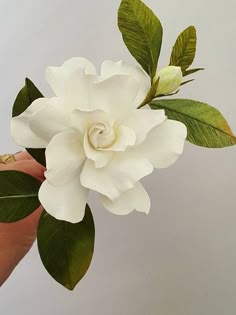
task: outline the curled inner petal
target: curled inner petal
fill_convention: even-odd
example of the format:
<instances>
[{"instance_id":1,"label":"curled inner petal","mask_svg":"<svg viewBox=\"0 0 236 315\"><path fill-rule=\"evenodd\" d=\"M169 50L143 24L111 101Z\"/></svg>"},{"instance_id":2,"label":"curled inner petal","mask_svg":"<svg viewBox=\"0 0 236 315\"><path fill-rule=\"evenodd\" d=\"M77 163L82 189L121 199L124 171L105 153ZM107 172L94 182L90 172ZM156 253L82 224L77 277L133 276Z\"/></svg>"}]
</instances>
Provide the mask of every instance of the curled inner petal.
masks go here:
<instances>
[{"instance_id":1,"label":"curled inner petal","mask_svg":"<svg viewBox=\"0 0 236 315\"><path fill-rule=\"evenodd\" d=\"M94 148L98 150L101 149L105 149L109 147L114 143L115 139L115 132L112 126L111 126L104 122L98 122L89 129L88 133L89 141Z\"/></svg>"}]
</instances>

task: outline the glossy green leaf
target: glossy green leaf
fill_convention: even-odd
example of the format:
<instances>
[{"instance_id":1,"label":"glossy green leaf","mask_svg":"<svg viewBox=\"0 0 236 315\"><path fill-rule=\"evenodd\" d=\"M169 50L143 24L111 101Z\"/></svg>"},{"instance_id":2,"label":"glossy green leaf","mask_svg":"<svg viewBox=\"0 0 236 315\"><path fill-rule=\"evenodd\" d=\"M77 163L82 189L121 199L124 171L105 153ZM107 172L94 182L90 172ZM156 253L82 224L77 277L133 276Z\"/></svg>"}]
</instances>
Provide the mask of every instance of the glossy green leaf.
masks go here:
<instances>
[{"instance_id":1,"label":"glossy green leaf","mask_svg":"<svg viewBox=\"0 0 236 315\"><path fill-rule=\"evenodd\" d=\"M171 100L157 100L151 103L151 109L164 109L168 118L179 121L185 124L188 130L188 136L187 140L196 145L211 148L219 148L231 146L236 144L236 138L225 119L219 111L213 107L201 102L196 101L187 99L175 99Z\"/></svg>"},{"instance_id":2,"label":"glossy green leaf","mask_svg":"<svg viewBox=\"0 0 236 315\"><path fill-rule=\"evenodd\" d=\"M34 100L38 99L43 97L42 93L39 91L32 81L27 78L25 80L25 85L20 91L18 94L13 106L12 117L18 116L26 110Z\"/></svg>"},{"instance_id":3,"label":"glossy green leaf","mask_svg":"<svg viewBox=\"0 0 236 315\"><path fill-rule=\"evenodd\" d=\"M85 216L82 222L76 224L72 224L68 222L57 220L44 211L40 219L38 230L38 246L41 259L46 269L54 279L69 290L73 290L78 283L83 277L89 268L92 258L94 249L95 233L95 229L92 214L88 205L87 207Z\"/></svg>"},{"instance_id":4,"label":"glossy green leaf","mask_svg":"<svg viewBox=\"0 0 236 315\"><path fill-rule=\"evenodd\" d=\"M25 86L21 89L17 96L13 106L12 117L18 116L22 113L30 106L32 102L39 98L43 97L42 93L41 93L30 79L26 78L25 82ZM44 166L46 165L45 156L45 149L34 149L26 148L26 149L34 159Z\"/></svg>"},{"instance_id":5,"label":"glossy green leaf","mask_svg":"<svg viewBox=\"0 0 236 315\"><path fill-rule=\"evenodd\" d=\"M158 61L161 49L162 41L163 31L161 23L157 17L142 1L138 0L122 0L119 10L118 17L118 25L123 37L123 39L128 49L133 56L150 76L153 79L156 73Z\"/></svg>"},{"instance_id":6,"label":"glossy green leaf","mask_svg":"<svg viewBox=\"0 0 236 315\"><path fill-rule=\"evenodd\" d=\"M185 72L192 64L194 60L196 52L197 38L196 30L194 26L189 26L191 27L186 28L178 37L176 41L172 50L172 52L170 60L170 65L177 66L181 67L184 75L186 73Z\"/></svg>"},{"instance_id":7,"label":"glossy green leaf","mask_svg":"<svg viewBox=\"0 0 236 315\"><path fill-rule=\"evenodd\" d=\"M0 174L0 222L7 223L16 222L23 219L28 216L36 210L40 205L38 198L38 193L41 183L34 178L27 174L21 172L15 171L1 171Z\"/></svg>"}]
</instances>

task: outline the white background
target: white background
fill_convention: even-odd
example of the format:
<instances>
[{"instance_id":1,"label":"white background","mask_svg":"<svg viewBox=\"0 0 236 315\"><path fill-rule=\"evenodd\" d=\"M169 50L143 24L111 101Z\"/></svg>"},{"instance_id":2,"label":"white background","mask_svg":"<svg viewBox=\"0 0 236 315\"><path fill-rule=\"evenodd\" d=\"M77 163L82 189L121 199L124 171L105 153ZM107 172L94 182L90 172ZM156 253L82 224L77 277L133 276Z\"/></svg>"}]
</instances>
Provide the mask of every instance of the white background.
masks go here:
<instances>
[{"instance_id":1,"label":"white background","mask_svg":"<svg viewBox=\"0 0 236 315\"><path fill-rule=\"evenodd\" d=\"M96 245L94 258L90 271L72 294L54 281L43 268L36 247L30 253L22 262L8 281L0 290L0 314L9 315L78 315L227 315L236 315L236 230L235 183L236 147L219 150L210 150L186 144L185 153L177 163L170 169L159 171L145 180L146 187L152 200L152 210L148 217L134 213L127 217L119 217L112 215L101 208L96 199L92 199L91 203L96 223ZM1 152L15 151L17 149L10 137L9 124L12 103L26 76L30 77L45 94L50 93L44 81L44 70L47 65L58 65L70 57L83 56L93 61L97 66L105 59L133 61L122 42L115 22L119 0L49 0L0 0L0 136ZM180 0L176 1L154 0L145 1L160 16L165 32L161 62L162 67L167 65L172 45L178 33L192 23L197 27L199 36L196 66L206 67L206 71L195 75L196 82L183 88L179 97L195 98L216 106L222 111L236 132L236 104L235 100L236 50L235 40L236 26L236 0L215 1L211 0Z\"/></svg>"}]
</instances>

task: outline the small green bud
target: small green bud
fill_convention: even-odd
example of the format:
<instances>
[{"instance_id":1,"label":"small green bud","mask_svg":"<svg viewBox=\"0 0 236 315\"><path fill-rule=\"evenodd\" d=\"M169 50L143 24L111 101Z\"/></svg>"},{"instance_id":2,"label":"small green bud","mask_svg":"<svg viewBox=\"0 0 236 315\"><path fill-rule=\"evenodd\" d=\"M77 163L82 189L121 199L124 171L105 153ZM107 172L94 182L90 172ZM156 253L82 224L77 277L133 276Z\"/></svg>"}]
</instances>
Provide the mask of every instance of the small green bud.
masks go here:
<instances>
[{"instance_id":1,"label":"small green bud","mask_svg":"<svg viewBox=\"0 0 236 315\"><path fill-rule=\"evenodd\" d=\"M156 81L159 77L159 82L157 90L157 95L164 95L172 93L176 91L180 86L182 82L183 78L183 76L182 71L180 67L172 66L168 66L160 70L156 75Z\"/></svg>"}]
</instances>

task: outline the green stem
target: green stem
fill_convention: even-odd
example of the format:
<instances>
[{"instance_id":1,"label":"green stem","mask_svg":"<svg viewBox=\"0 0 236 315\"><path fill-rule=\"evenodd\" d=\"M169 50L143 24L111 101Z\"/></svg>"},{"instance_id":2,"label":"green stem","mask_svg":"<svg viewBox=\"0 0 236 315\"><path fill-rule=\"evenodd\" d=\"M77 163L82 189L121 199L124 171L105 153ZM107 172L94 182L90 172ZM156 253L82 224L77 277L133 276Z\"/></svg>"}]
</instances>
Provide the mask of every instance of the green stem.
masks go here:
<instances>
[{"instance_id":1,"label":"green stem","mask_svg":"<svg viewBox=\"0 0 236 315\"><path fill-rule=\"evenodd\" d=\"M138 108L139 109L150 103L156 96L156 93L158 86L160 78L159 78L155 81L153 81L152 85L145 99L144 100Z\"/></svg>"}]
</instances>

